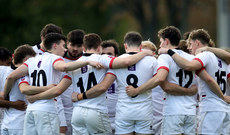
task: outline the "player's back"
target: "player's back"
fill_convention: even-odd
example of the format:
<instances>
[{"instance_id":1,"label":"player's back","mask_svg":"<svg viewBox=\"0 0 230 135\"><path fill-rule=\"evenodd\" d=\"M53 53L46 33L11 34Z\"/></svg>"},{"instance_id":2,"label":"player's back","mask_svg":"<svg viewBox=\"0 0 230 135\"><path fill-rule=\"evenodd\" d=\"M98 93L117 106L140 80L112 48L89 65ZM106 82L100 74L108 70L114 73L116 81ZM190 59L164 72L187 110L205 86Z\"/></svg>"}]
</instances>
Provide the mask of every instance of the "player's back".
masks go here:
<instances>
[{"instance_id":1,"label":"player's back","mask_svg":"<svg viewBox=\"0 0 230 135\"><path fill-rule=\"evenodd\" d=\"M30 85L37 86L46 86L52 84L57 84L60 82L61 78L61 72L54 69L53 64L58 61L60 60L64 61L58 56L47 52L42 55L36 55L36 57L28 59L24 64L28 66L28 71L30 79L30 81L29 79ZM32 104L29 104L28 109L31 110L39 110L48 111L56 113L55 104L53 99L49 99L45 100L40 100L36 101Z\"/></svg>"},{"instance_id":2,"label":"player's back","mask_svg":"<svg viewBox=\"0 0 230 135\"><path fill-rule=\"evenodd\" d=\"M107 69L97 69L91 66L88 65L81 68L71 72L69 72L72 78L73 85L74 91L76 91L78 93L82 93L88 90L99 83L103 80L105 75L107 71ZM106 101L106 93L104 93L99 96L95 98L82 100L74 103L74 106L80 106L89 108L94 109L101 112L107 112ZM88 60L97 61L103 64L104 59L105 59L107 58L107 55L105 55L91 54L85 53L82 57L77 60L82 61ZM106 66L108 69L109 65L109 62L106 62L105 61L104 65L108 65ZM110 61L111 58L108 58L108 61Z\"/></svg>"}]
</instances>

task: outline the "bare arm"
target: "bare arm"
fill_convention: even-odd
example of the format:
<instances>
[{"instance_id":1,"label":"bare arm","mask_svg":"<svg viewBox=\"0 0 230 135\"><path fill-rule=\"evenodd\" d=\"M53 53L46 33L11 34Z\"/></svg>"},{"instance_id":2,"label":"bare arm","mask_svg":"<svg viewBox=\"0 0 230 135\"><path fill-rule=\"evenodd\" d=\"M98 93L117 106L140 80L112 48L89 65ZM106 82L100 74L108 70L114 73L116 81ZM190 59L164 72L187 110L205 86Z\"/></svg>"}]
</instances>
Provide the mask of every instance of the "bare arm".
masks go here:
<instances>
[{"instance_id":1,"label":"bare arm","mask_svg":"<svg viewBox=\"0 0 230 135\"><path fill-rule=\"evenodd\" d=\"M129 96L134 96L139 95L137 94L147 91L145 90L149 90L156 87L156 86L160 85L165 81L168 74L168 73L169 72L164 69L159 69L156 75L145 83L140 86L136 88L131 87L133 86L128 86L126 87L126 91Z\"/></svg>"},{"instance_id":2,"label":"bare arm","mask_svg":"<svg viewBox=\"0 0 230 135\"><path fill-rule=\"evenodd\" d=\"M197 48L196 54L204 51L208 51L212 52L218 57L226 62L226 63L230 64L230 53L220 48L208 47L203 47L198 49Z\"/></svg>"},{"instance_id":3,"label":"bare arm","mask_svg":"<svg viewBox=\"0 0 230 135\"><path fill-rule=\"evenodd\" d=\"M37 100L48 99L49 99L59 96L61 94L71 85L72 81L70 79L64 78L63 78L60 83L56 86L50 89L38 94L32 96L28 96L27 99L30 100L28 101L32 103Z\"/></svg>"},{"instance_id":4,"label":"bare arm","mask_svg":"<svg viewBox=\"0 0 230 135\"><path fill-rule=\"evenodd\" d=\"M106 75L103 80L103 81L91 88L85 92L87 99L88 99L100 96L102 94L108 90L108 89L112 84L115 80L116 79L114 75L108 74L106 74ZM83 98L83 94L73 93L72 96L72 101L75 102L79 100L82 100Z\"/></svg>"},{"instance_id":5,"label":"bare arm","mask_svg":"<svg viewBox=\"0 0 230 135\"><path fill-rule=\"evenodd\" d=\"M28 75L28 70L27 66L25 66L24 64L20 66L14 71L10 74L9 75L6 80L5 82L4 89L4 97L6 100L6 98L8 94L11 90L12 87L16 80L24 76Z\"/></svg>"},{"instance_id":6,"label":"bare arm","mask_svg":"<svg viewBox=\"0 0 230 135\"><path fill-rule=\"evenodd\" d=\"M0 98L0 107L7 108L11 108L9 107L14 108L18 110L22 110L22 111L26 110L27 105L26 104L25 102L20 100L16 101L11 101L5 100L2 98Z\"/></svg>"},{"instance_id":7,"label":"bare arm","mask_svg":"<svg viewBox=\"0 0 230 135\"><path fill-rule=\"evenodd\" d=\"M19 86L19 88L22 94L29 95L34 95L45 91L55 86L56 85L52 84L47 86L36 87L38 86L32 86L26 83L21 83Z\"/></svg>"},{"instance_id":8,"label":"bare arm","mask_svg":"<svg viewBox=\"0 0 230 135\"><path fill-rule=\"evenodd\" d=\"M193 85L189 88L185 88L173 83L169 83L166 79L166 81L160 85L163 90L167 93L175 96L183 96L185 95L192 96L196 94L198 90L196 86L197 85Z\"/></svg>"},{"instance_id":9,"label":"bare arm","mask_svg":"<svg viewBox=\"0 0 230 135\"><path fill-rule=\"evenodd\" d=\"M115 69L120 68L124 68L135 64L143 58L148 55L151 56L152 54L153 56L152 51L148 50L143 50L143 51L133 55L131 55L127 57L122 58L118 57L115 59L114 60L113 65L112 63L112 68Z\"/></svg>"},{"instance_id":10,"label":"bare arm","mask_svg":"<svg viewBox=\"0 0 230 135\"><path fill-rule=\"evenodd\" d=\"M224 100L224 96L219 86L215 80L205 71L207 70L202 70L198 75L200 78L206 82L213 93L214 93L219 97Z\"/></svg>"}]
</instances>

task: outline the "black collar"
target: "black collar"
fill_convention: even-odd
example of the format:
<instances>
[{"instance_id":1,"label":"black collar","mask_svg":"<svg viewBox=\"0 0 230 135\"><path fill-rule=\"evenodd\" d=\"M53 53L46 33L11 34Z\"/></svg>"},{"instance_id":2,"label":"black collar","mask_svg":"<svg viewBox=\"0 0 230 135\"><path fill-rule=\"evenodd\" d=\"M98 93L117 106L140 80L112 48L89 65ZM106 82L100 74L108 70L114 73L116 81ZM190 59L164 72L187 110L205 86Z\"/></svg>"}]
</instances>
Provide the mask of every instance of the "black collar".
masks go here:
<instances>
[{"instance_id":1,"label":"black collar","mask_svg":"<svg viewBox=\"0 0 230 135\"><path fill-rule=\"evenodd\" d=\"M94 53L83 53L82 56L90 56Z\"/></svg>"}]
</instances>

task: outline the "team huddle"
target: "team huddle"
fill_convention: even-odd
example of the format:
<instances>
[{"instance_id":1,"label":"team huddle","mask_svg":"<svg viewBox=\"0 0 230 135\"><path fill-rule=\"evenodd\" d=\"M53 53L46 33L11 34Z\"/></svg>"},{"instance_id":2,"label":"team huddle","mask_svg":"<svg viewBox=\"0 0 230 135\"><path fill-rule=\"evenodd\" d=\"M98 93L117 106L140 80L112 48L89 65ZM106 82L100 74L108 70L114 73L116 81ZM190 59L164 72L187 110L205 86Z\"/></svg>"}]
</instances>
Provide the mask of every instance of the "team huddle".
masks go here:
<instances>
[{"instance_id":1,"label":"team huddle","mask_svg":"<svg viewBox=\"0 0 230 135\"><path fill-rule=\"evenodd\" d=\"M63 34L61 27L54 24L47 24L41 31L41 43L33 46L27 45L22 45L16 48L11 59L11 54L6 48L0 48L0 80L0 93L1 131L1 135L99 135L153 135L186 134L193 135L197 134L230 135L230 53L220 48L216 48L207 31L203 29L194 30L188 33L184 34L184 40L181 39L181 33L179 29L173 26L168 26L158 31L158 35L160 43L157 56L157 47L150 41L143 41L142 37L139 32L131 31L126 33L124 37L124 49L127 52L119 56L118 43L114 40L109 40L103 41L99 35L94 33L85 34L83 30L77 29L69 32L66 37Z\"/></svg>"}]
</instances>

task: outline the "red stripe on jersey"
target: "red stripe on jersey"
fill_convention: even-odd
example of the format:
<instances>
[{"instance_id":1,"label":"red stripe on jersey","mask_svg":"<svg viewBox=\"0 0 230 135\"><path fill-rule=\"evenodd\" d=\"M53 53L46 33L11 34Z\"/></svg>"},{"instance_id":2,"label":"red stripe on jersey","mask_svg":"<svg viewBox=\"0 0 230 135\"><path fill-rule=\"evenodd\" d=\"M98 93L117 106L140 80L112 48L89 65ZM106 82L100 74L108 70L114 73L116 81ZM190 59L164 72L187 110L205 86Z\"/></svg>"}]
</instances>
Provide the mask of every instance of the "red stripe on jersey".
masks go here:
<instances>
[{"instance_id":1,"label":"red stripe on jersey","mask_svg":"<svg viewBox=\"0 0 230 135\"><path fill-rule=\"evenodd\" d=\"M116 57L112 58L109 64L109 68L112 69L112 65L114 60Z\"/></svg>"},{"instance_id":2,"label":"red stripe on jersey","mask_svg":"<svg viewBox=\"0 0 230 135\"><path fill-rule=\"evenodd\" d=\"M152 76L154 77L157 73L156 73Z\"/></svg>"},{"instance_id":3,"label":"red stripe on jersey","mask_svg":"<svg viewBox=\"0 0 230 135\"><path fill-rule=\"evenodd\" d=\"M73 79L67 75L66 75L62 78L65 78L71 80Z\"/></svg>"},{"instance_id":4,"label":"red stripe on jersey","mask_svg":"<svg viewBox=\"0 0 230 135\"><path fill-rule=\"evenodd\" d=\"M163 66L160 67L156 70L158 71L160 69L164 69L168 71L169 73L169 69L167 67Z\"/></svg>"},{"instance_id":5,"label":"red stripe on jersey","mask_svg":"<svg viewBox=\"0 0 230 135\"><path fill-rule=\"evenodd\" d=\"M202 66L203 68L204 66L204 65L202 61L198 58L194 58L193 60L195 60L199 61Z\"/></svg>"},{"instance_id":6,"label":"red stripe on jersey","mask_svg":"<svg viewBox=\"0 0 230 135\"><path fill-rule=\"evenodd\" d=\"M23 82L20 82L18 86L23 83L25 83L29 85L30 84L26 81L21 81Z\"/></svg>"},{"instance_id":7,"label":"red stripe on jersey","mask_svg":"<svg viewBox=\"0 0 230 135\"><path fill-rule=\"evenodd\" d=\"M55 62L60 61L65 61L61 58L56 59L53 63L54 66Z\"/></svg>"},{"instance_id":8,"label":"red stripe on jersey","mask_svg":"<svg viewBox=\"0 0 230 135\"><path fill-rule=\"evenodd\" d=\"M203 66L202 68L196 71L196 75L198 75L202 70L206 70L205 69Z\"/></svg>"},{"instance_id":9,"label":"red stripe on jersey","mask_svg":"<svg viewBox=\"0 0 230 135\"><path fill-rule=\"evenodd\" d=\"M227 80L230 76L230 72L227 76Z\"/></svg>"},{"instance_id":10,"label":"red stripe on jersey","mask_svg":"<svg viewBox=\"0 0 230 135\"><path fill-rule=\"evenodd\" d=\"M116 77L116 75L110 72L105 73L108 74L110 74Z\"/></svg>"},{"instance_id":11,"label":"red stripe on jersey","mask_svg":"<svg viewBox=\"0 0 230 135\"><path fill-rule=\"evenodd\" d=\"M28 64L24 63L23 64L28 67Z\"/></svg>"},{"instance_id":12,"label":"red stripe on jersey","mask_svg":"<svg viewBox=\"0 0 230 135\"><path fill-rule=\"evenodd\" d=\"M45 50L41 49L39 49L43 52L45 52Z\"/></svg>"}]
</instances>

